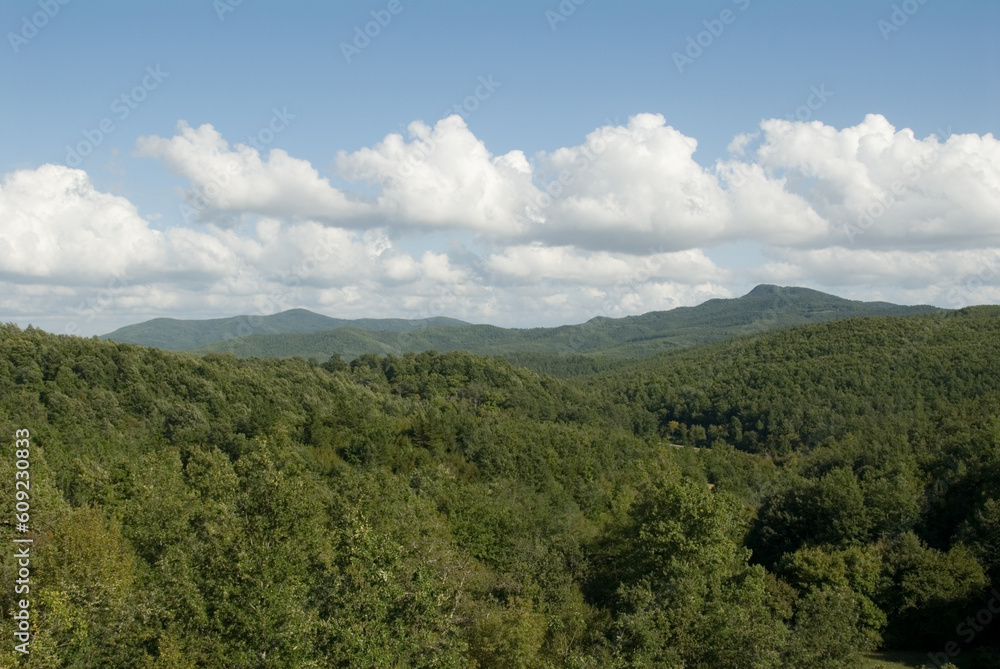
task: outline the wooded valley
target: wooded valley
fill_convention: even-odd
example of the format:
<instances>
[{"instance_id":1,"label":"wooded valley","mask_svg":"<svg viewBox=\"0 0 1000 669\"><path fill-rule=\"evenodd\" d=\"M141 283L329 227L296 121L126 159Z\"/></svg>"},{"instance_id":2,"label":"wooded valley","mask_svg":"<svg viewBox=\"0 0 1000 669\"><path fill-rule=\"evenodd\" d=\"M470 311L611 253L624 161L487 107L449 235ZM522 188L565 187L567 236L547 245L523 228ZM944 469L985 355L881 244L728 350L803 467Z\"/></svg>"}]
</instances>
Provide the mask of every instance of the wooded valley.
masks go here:
<instances>
[{"instance_id":1,"label":"wooded valley","mask_svg":"<svg viewBox=\"0 0 1000 669\"><path fill-rule=\"evenodd\" d=\"M7 454L0 462L3 542L15 539L15 431L31 433L31 667L254 668L260 667L639 668L769 669L859 667L866 651L906 648L975 668L1000 667L1000 623L989 609L1000 575L1000 307L975 307L947 313L853 318L743 336L652 356L601 361L535 351L513 361L458 351L308 360L198 355L0 325L0 428ZM12 640L18 596L5 585L1 631ZM11 585L19 573L12 549L0 556L2 580ZM15 666L19 655L4 644L0 666Z\"/></svg>"}]
</instances>

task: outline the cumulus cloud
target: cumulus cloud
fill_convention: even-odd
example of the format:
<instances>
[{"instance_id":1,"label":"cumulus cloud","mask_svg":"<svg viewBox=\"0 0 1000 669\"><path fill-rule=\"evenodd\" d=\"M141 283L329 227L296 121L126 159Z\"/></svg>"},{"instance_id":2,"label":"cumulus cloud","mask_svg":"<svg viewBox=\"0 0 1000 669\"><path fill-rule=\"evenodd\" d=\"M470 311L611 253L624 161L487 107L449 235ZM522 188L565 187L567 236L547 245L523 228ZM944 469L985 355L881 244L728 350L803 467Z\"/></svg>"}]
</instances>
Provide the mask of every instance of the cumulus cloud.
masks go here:
<instances>
[{"instance_id":1,"label":"cumulus cloud","mask_svg":"<svg viewBox=\"0 0 1000 669\"><path fill-rule=\"evenodd\" d=\"M391 228L399 230L467 230L511 243L541 242L553 245L646 254L662 249L677 251L744 239L782 246L815 247L844 244L875 248L934 248L942 244L996 243L1000 234L1000 143L991 135L952 135L917 139L909 129L897 130L882 116L869 114L859 125L839 130L816 121L765 120L759 133L742 133L729 145L733 156L706 169L695 160L697 141L667 124L662 114L636 114L626 124L598 127L579 145L539 153L529 162L520 150L495 157L456 114L432 126L417 121L408 127L408 138L392 133L370 148L338 153L334 162L338 176L355 185L355 192L338 191L308 163L274 148L265 161L254 148L238 144L232 149L211 125L194 129L181 122L174 138L145 137L138 141L138 154L160 158L173 173L191 180L185 198L207 221L220 214L246 213L282 217L306 217L344 228Z\"/></svg>"},{"instance_id":2,"label":"cumulus cloud","mask_svg":"<svg viewBox=\"0 0 1000 669\"><path fill-rule=\"evenodd\" d=\"M672 250L691 248L721 239L732 221L731 205L717 178L692 159L698 143L666 124L663 116L656 114L640 114L631 118L626 126L605 126L589 134L583 144L537 155L538 179L545 184L544 191L529 207L529 212L544 226L533 232L546 240L588 248L633 251L664 246Z\"/></svg>"},{"instance_id":3,"label":"cumulus cloud","mask_svg":"<svg viewBox=\"0 0 1000 669\"><path fill-rule=\"evenodd\" d=\"M859 125L839 130L816 121L808 123L771 120L761 123L765 138L757 152L759 166L785 177L784 191L798 194L827 223L825 231L818 225L814 233L794 242L800 245L848 244L862 247L928 249L998 244L1000 235L1000 143L991 135L952 135L947 129L919 140L910 129L896 130L883 116L870 114Z\"/></svg>"},{"instance_id":4,"label":"cumulus cloud","mask_svg":"<svg viewBox=\"0 0 1000 669\"><path fill-rule=\"evenodd\" d=\"M0 190L0 274L45 282L94 283L109 275L163 276L210 277L220 274L235 259L227 248L210 237L185 228L173 228L164 233L150 228L131 202L122 197L97 191L85 171L49 164L34 170L22 170L6 175Z\"/></svg>"},{"instance_id":5,"label":"cumulus cloud","mask_svg":"<svg viewBox=\"0 0 1000 669\"><path fill-rule=\"evenodd\" d=\"M536 155L531 163L519 149L495 157L456 114L432 126L416 121L408 127L408 138L392 133L370 148L338 153L334 161L337 175L355 186L357 192L375 191L366 197L338 190L309 165L275 148L265 160L254 147L238 144L232 149L210 124L194 129L181 122L174 138L144 137L138 141L138 155L160 158L173 174L187 178L191 187L183 194L189 206L203 220L220 220L220 216L245 213L290 217L308 217L342 227L388 227L400 230L462 229L510 241L537 241L585 248L646 252L650 247L680 250L716 242L734 234L732 202L717 176L692 159L698 142L667 125L662 115L638 114L624 126L605 126L588 135L583 144Z\"/></svg>"},{"instance_id":6,"label":"cumulus cloud","mask_svg":"<svg viewBox=\"0 0 1000 669\"><path fill-rule=\"evenodd\" d=\"M521 150L494 157L457 114L438 121L433 128L422 122L413 122L408 128L410 142L398 134L391 134L371 148L364 148L353 153L339 152L335 162L339 176L353 182L378 186L378 193L371 205L371 212L385 223L429 228L464 229L499 235L511 235L523 232L527 223L521 213L525 203L538 192L531 180L531 168Z\"/></svg>"},{"instance_id":7,"label":"cumulus cloud","mask_svg":"<svg viewBox=\"0 0 1000 669\"><path fill-rule=\"evenodd\" d=\"M781 245L800 244L822 237L830 237L830 223L818 214L808 199L788 190L788 178L771 176L760 164L732 160L717 162L716 174L726 189L726 194L733 212L733 222L726 236L728 240L748 239L767 244Z\"/></svg>"},{"instance_id":8,"label":"cumulus cloud","mask_svg":"<svg viewBox=\"0 0 1000 669\"><path fill-rule=\"evenodd\" d=\"M378 193L370 198L338 190L306 161L293 158L281 149L271 149L265 161L256 148L238 143L233 149L210 124L194 129L182 121L178 125L178 134L169 139L153 136L138 139L137 155L161 159L173 174L187 178L192 186L183 194L189 208L202 220L219 220L219 215L247 213L289 217L307 217L346 227L375 227L386 225L432 229L467 229L508 235L520 230L523 218L515 214L534 192L527 161L520 150L494 157L468 129L460 116L454 115L440 121L432 128L419 121L409 125L410 142L398 134L391 134L371 148L336 155L337 174L359 186L375 185Z\"/></svg>"},{"instance_id":9,"label":"cumulus cloud","mask_svg":"<svg viewBox=\"0 0 1000 669\"><path fill-rule=\"evenodd\" d=\"M39 295L45 295L46 312L58 314L54 330L75 332L98 317L107 318L113 312L145 316L169 314L206 316L235 313L269 313L307 304L327 304L338 295L341 306L366 312L375 304L397 314L400 296L440 294L439 284L472 283L468 271L453 264L446 254L425 251L418 260L399 248L382 232L340 229L317 221L266 217L236 228L207 227L203 232L180 226L161 231L152 229L127 199L96 190L84 171L45 164L36 170L21 170L7 175L0 186L0 281L5 284L0 308L11 315L36 313Z\"/></svg>"},{"instance_id":10,"label":"cumulus cloud","mask_svg":"<svg viewBox=\"0 0 1000 669\"><path fill-rule=\"evenodd\" d=\"M182 194L184 225L167 211L156 230L126 198L97 190L84 171L52 165L9 173L0 184L0 295L0 311L30 315L43 303L47 312L117 314L120 323L161 315L206 317L238 313L271 313L300 305L344 317L387 315L415 318L439 315L511 325L551 324L675 307L734 294L734 287L759 282L806 285L864 296L956 306L1000 298L1000 144L993 136L938 134L921 139L873 114L854 127L839 129L817 122L767 120L730 142L730 155L706 166L695 160L697 143L656 114L637 114L624 125L610 124L588 134L580 144L527 156L518 150L495 156L457 115L430 125L419 122L360 151L337 153L331 165L347 185L337 189L309 163L274 148L264 156L254 147L228 143L210 124L192 128L181 121L174 136L140 138L136 154L161 160L171 173L189 180ZM764 262L716 264L705 251L732 241L761 251ZM472 247L440 248L440 232L464 235Z\"/></svg>"},{"instance_id":11,"label":"cumulus cloud","mask_svg":"<svg viewBox=\"0 0 1000 669\"><path fill-rule=\"evenodd\" d=\"M321 177L308 161L293 158L281 149L271 149L265 161L256 148L241 143L232 148L209 123L193 129L184 120L177 124L177 136L167 139L156 136L140 137L137 141L137 155L161 159L172 174L189 179L191 187L184 195L190 213L211 221L219 213L254 213L278 216L297 216L346 221L362 216L368 211L364 203L352 200L346 194L331 186L328 179Z\"/></svg>"}]
</instances>

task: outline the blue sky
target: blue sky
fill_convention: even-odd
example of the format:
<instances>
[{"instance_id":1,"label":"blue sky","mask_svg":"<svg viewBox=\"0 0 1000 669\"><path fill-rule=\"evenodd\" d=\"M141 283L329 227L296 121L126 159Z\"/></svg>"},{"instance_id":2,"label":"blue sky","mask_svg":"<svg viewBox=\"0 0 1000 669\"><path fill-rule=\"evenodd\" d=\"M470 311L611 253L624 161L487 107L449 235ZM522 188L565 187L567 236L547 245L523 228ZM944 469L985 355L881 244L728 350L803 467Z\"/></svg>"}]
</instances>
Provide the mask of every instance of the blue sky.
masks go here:
<instances>
[{"instance_id":1,"label":"blue sky","mask_svg":"<svg viewBox=\"0 0 1000 669\"><path fill-rule=\"evenodd\" d=\"M513 326L547 325L661 309L741 294L758 282L805 285L855 298L956 305L1000 301L997 265L1000 227L1000 156L994 136L1000 127L1000 6L991 2L764 2L440 2L413 0L338 3L186 0L168 3L12 0L0 6L0 84L7 93L0 117L0 319L89 335L156 316L201 318L303 307L341 317L442 315ZM538 200L562 171L566 182L551 202ZM226 160L239 162L229 179L218 180ZM445 121L457 104L462 116Z\"/></svg>"}]
</instances>

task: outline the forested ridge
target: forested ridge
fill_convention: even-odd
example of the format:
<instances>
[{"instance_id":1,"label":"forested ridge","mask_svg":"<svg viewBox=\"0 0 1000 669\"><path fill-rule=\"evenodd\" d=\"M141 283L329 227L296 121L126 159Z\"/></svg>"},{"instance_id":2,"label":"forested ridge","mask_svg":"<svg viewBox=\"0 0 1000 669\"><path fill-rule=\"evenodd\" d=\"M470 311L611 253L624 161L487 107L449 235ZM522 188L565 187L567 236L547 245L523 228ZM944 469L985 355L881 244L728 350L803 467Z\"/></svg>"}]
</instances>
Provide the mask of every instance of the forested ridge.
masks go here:
<instances>
[{"instance_id":1,"label":"forested ridge","mask_svg":"<svg viewBox=\"0 0 1000 669\"><path fill-rule=\"evenodd\" d=\"M699 305L618 318L596 317L582 324L520 329L468 323L441 317L416 320L388 319L342 320L298 309L267 316L248 316L203 320L157 319L121 328L101 338L198 353L234 353L241 357L296 357L325 359L336 354L350 360L366 353L401 355L409 352L466 350L484 355L501 356L546 370L554 354L574 354L599 367L615 361L665 352L767 330L861 316L894 316L939 313L944 310L928 305L909 306L849 300L807 288L760 285L744 296L728 299L711 299Z\"/></svg>"},{"instance_id":2,"label":"forested ridge","mask_svg":"<svg viewBox=\"0 0 1000 669\"><path fill-rule=\"evenodd\" d=\"M343 328L362 331L375 331L400 333L428 327L466 325L464 321L442 317L415 319L370 318L349 320L329 317L303 309L291 309L280 313L263 316L241 316L200 320L184 320L168 318L158 318L120 328L100 338L173 350L186 350L232 338L256 334L308 333Z\"/></svg>"},{"instance_id":3,"label":"forested ridge","mask_svg":"<svg viewBox=\"0 0 1000 669\"><path fill-rule=\"evenodd\" d=\"M576 358L535 355L533 367L573 373L560 380L501 360L462 352L282 360L187 354L0 325L0 429L8 455L1 460L3 519L14 519L15 430L31 430L32 641L27 667L222 667L740 668L859 667L861 653L878 648L909 648L940 654L953 643L966 667L997 667L1000 624L977 621L1000 578L1000 308L981 307L928 316L859 318L772 332L653 357L590 367ZM11 640L18 597L4 585L2 634ZM18 573L13 550L3 550L0 568L5 585ZM0 648L0 667L23 661L9 643ZM4 544L17 535L12 521L2 520Z\"/></svg>"}]
</instances>

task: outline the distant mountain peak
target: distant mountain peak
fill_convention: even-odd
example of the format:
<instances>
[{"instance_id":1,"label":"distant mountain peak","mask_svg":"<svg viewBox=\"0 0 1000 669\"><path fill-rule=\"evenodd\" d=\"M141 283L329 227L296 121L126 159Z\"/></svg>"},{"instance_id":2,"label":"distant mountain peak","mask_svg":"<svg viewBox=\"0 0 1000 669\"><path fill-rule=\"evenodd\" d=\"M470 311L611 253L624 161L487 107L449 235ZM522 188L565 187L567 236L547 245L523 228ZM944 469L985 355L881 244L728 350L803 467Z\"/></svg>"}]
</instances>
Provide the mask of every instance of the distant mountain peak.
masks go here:
<instances>
[{"instance_id":1,"label":"distant mountain peak","mask_svg":"<svg viewBox=\"0 0 1000 669\"><path fill-rule=\"evenodd\" d=\"M760 284L751 290L746 296L768 296L784 292L794 291L799 289L774 285L772 284Z\"/></svg>"},{"instance_id":2,"label":"distant mountain peak","mask_svg":"<svg viewBox=\"0 0 1000 669\"><path fill-rule=\"evenodd\" d=\"M235 352L240 355L326 357L336 353L349 358L365 353L400 354L430 349L444 351L464 349L485 354L530 353L599 353L603 355L645 355L732 337L758 333L763 330L859 316L909 315L941 311L929 306L914 307L853 301L808 288L760 284L741 297L709 300L700 305L619 318L595 317L583 325L568 325L552 328L510 329L484 325L473 325L444 317L410 320L388 318L346 320L327 317L302 309L292 309L248 324L246 317L197 321L151 321L119 329L103 338L140 344L201 352Z\"/></svg>"}]
</instances>

